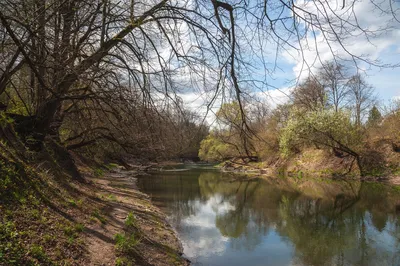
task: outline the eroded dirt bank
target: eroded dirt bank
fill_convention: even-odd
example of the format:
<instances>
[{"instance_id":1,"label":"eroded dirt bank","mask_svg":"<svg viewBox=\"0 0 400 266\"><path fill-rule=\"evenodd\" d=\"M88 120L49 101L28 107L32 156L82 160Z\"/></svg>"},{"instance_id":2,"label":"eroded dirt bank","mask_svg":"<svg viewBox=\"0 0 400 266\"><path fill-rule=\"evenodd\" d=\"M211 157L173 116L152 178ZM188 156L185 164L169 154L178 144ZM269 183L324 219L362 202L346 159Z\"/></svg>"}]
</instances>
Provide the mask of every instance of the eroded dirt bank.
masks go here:
<instances>
[{"instance_id":1,"label":"eroded dirt bank","mask_svg":"<svg viewBox=\"0 0 400 266\"><path fill-rule=\"evenodd\" d=\"M165 216L159 209L152 204L148 196L140 192L136 185L135 171L114 170L101 176L97 176L86 177L90 184L86 188L94 197L102 199L97 208L101 210L100 219L100 223L94 223L87 226L87 233L85 235L85 241L88 247L89 259L91 265L186 265L190 263L181 257L182 253L182 248L176 234L171 227L166 221ZM118 238L122 236L125 238L125 243L120 244Z\"/></svg>"}]
</instances>

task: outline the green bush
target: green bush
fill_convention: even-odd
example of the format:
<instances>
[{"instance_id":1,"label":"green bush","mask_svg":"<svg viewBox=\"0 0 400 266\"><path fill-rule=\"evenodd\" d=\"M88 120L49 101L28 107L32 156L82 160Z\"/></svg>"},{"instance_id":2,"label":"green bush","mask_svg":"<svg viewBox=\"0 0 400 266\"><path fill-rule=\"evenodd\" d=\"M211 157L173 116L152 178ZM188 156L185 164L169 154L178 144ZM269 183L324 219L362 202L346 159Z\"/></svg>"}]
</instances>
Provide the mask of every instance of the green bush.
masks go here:
<instances>
[{"instance_id":1,"label":"green bush","mask_svg":"<svg viewBox=\"0 0 400 266\"><path fill-rule=\"evenodd\" d=\"M293 110L285 128L281 129L280 148L283 157L288 157L295 150L300 148L305 145L315 145L328 148L338 148L342 150L356 151L361 142L361 138L357 129L351 122L350 115L348 112L342 111L336 111L329 109L321 109L316 111L310 111L305 113L297 110Z\"/></svg>"}]
</instances>

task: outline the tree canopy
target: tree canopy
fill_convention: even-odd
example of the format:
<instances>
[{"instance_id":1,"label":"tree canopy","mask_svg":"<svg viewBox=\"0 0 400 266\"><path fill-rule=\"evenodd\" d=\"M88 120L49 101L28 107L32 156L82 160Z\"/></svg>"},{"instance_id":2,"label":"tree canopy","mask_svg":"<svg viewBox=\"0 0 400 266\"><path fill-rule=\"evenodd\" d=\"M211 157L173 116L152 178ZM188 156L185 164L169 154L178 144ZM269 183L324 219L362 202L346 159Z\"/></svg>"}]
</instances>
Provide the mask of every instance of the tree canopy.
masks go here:
<instances>
[{"instance_id":1,"label":"tree canopy","mask_svg":"<svg viewBox=\"0 0 400 266\"><path fill-rule=\"evenodd\" d=\"M155 104L155 99L162 95L173 102L177 101L175 93L185 88L199 89L210 94L208 103L212 104L218 97L234 97L238 103L242 120L241 131L248 131L242 101L245 88L268 89L270 85L268 81L269 71L274 69L271 52L275 51L276 57L285 52L294 57L301 56L307 48L308 37L313 36L319 42L325 42L342 51L344 55L358 66L361 62L383 66L378 61L348 49L345 39L357 34L372 38L375 34L390 31L396 20L388 20L383 28L376 30L366 27L358 22L353 2L338 3L305 1L287 3L281 0L267 1L263 0L243 1L175 1L171 0L147 1L117 1L38 0L33 2L19 1L4 1L0 2L1 59L0 96L8 95L8 99L14 99L10 90L14 91L23 107L16 112L31 116L32 123L23 124L25 132L39 141L50 133L57 132L60 125L71 110L91 100L95 106L90 109L96 109L100 106L113 106L111 99L118 96L128 106L140 94L139 100L146 104ZM391 5L382 11L396 19L397 10ZM333 93L333 102L337 105L342 95ZM304 69L312 70L312 66L304 60ZM2 105L6 108L11 104L3 101ZM332 48L332 56L337 52ZM261 65L265 69L260 73Z\"/></svg>"}]
</instances>

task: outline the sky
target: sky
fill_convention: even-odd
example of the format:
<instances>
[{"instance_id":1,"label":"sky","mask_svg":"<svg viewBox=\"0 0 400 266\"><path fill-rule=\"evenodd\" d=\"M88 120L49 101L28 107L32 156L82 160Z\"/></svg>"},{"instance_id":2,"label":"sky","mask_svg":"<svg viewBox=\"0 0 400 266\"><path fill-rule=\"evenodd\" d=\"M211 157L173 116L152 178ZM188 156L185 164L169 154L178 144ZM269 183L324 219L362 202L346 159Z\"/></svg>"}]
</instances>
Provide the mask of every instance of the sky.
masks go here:
<instances>
[{"instance_id":1,"label":"sky","mask_svg":"<svg viewBox=\"0 0 400 266\"><path fill-rule=\"evenodd\" d=\"M252 61L254 73L262 75L265 71L263 62L271 65L276 63L278 67L267 75L266 80L268 86L250 89L257 97L269 103L271 107L286 102L296 80L303 80L309 75L309 71L315 72L320 67L322 62L331 61L334 57L352 62L350 54L361 57L374 64L367 63L361 60L357 60L357 65L360 72L365 75L367 82L373 86L381 103L386 103L391 100L400 98L400 67L392 67L400 64L400 11L396 11L400 6L400 1L394 1L390 7L390 0L358 0L345 2L345 8L342 8L343 1L330 0L320 1L296 0L295 4L302 8L296 11L307 18L307 14L302 14L300 10L305 10L319 17L323 9L334 24L339 25L335 19L336 15L341 18L347 17L345 29L349 29L343 41L343 47L336 41L327 42L322 33L316 29L315 35L309 33L305 34L303 39L298 43L293 45L298 48L300 44L303 49L301 54L296 50L287 46L277 52L273 41L265 41L260 44L263 50L267 51L260 59L252 54L247 55L245 50L243 57ZM206 93L201 94L190 89L179 94L186 106L205 115L207 109L204 105L211 96ZM216 101L213 109L208 113L207 120L209 124L216 118L211 114L217 110L222 102ZM361 29L377 31L366 36ZM253 36L245 28L240 34ZM398 17L393 17L392 13L386 11L392 9ZM372 64L385 65L387 67L377 67ZM327 38L333 40L334 36L328 34ZM300 29L305 24L300 21L299 25ZM325 2L324 8L317 3ZM357 23L358 27L352 27ZM308 67L304 67L304 61ZM278 32L283 29L277 28ZM324 16L319 18L323 20Z\"/></svg>"},{"instance_id":2,"label":"sky","mask_svg":"<svg viewBox=\"0 0 400 266\"><path fill-rule=\"evenodd\" d=\"M332 3L333 9L343 18L350 10L354 12L350 21L355 24L355 16L361 28L366 29L375 30L384 29L390 27L389 31L383 31L376 34L372 34L367 38L362 32L357 30L345 38L344 42L347 50L356 55L364 56L370 60L379 60L381 64L390 64L395 65L400 63L400 24L397 17L400 17L400 12L396 11L397 16L394 20L392 13L383 12L383 10L391 10L390 1L376 1L372 0L352 1L346 1L346 6L341 13L341 8L336 5L342 5L341 1L332 1L328 0L327 2ZM382 68L374 67L365 63L361 63L359 67L363 70L368 82L375 87L377 93L379 98L385 101L400 96L400 85L397 80L400 74L400 68ZM317 39L319 56L324 60L331 60L333 56L327 44L322 38L322 33L315 38ZM284 69L287 74L298 75L301 62L297 62L289 59L291 66ZM314 42L310 41L312 47L304 53L305 60L312 63L316 57L316 50ZM341 46L336 43L331 43L331 48L338 55L346 59L350 59ZM297 3L304 6L306 10L311 11L315 10L315 6L304 0L298 0ZM392 6L394 10L400 6L398 1L393 1ZM347 9L347 7L354 3L353 9Z\"/></svg>"}]
</instances>

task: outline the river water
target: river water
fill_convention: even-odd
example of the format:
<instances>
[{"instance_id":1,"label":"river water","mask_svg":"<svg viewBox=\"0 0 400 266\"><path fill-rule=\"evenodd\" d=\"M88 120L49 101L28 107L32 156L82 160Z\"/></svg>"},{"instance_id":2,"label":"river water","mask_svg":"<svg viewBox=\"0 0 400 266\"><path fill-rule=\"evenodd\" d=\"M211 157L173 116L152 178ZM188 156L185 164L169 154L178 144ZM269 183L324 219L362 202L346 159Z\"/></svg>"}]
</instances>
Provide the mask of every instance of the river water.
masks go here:
<instances>
[{"instance_id":1,"label":"river water","mask_svg":"<svg viewBox=\"0 0 400 266\"><path fill-rule=\"evenodd\" d=\"M400 265L400 190L385 184L337 181L322 179L291 178L247 179L234 174L223 173L209 166L193 165L185 165L182 169L163 171L139 178L138 184L142 191L150 195L154 203L166 213L169 221L178 233L184 248L184 255L195 265L246 265L378 265Z\"/></svg>"}]
</instances>

